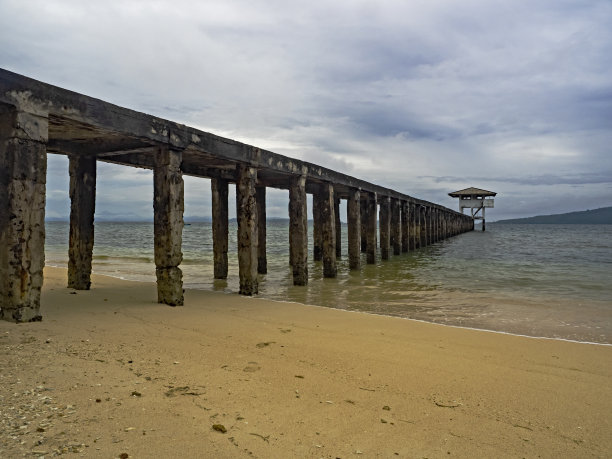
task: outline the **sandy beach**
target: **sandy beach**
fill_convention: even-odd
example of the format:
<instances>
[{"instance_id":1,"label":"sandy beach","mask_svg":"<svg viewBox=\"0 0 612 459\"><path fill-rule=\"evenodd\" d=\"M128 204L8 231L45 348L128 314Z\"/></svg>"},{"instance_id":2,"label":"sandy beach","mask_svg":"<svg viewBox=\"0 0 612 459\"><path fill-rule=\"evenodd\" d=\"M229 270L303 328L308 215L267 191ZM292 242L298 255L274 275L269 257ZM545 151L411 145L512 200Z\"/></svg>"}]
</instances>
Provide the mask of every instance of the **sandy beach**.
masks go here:
<instances>
[{"instance_id":1,"label":"sandy beach","mask_svg":"<svg viewBox=\"0 0 612 459\"><path fill-rule=\"evenodd\" d=\"M66 270L46 267L42 306L43 322L26 324L0 323L0 457L67 455L77 457L208 457L313 458L386 457L426 458L449 457L610 457L612 453L612 347L523 337L441 326L408 320L200 291L186 291L184 307L174 308L157 304L155 285L94 276L91 292L66 289Z\"/></svg>"}]
</instances>

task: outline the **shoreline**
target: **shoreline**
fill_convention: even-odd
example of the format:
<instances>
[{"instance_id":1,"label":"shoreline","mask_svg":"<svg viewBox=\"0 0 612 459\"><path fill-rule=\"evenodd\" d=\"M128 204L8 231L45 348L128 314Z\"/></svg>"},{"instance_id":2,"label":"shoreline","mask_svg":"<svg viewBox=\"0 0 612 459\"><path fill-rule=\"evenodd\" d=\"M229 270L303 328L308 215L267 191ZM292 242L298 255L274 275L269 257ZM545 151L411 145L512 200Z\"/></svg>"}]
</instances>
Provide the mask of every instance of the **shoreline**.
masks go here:
<instances>
[{"instance_id":1,"label":"shoreline","mask_svg":"<svg viewBox=\"0 0 612 459\"><path fill-rule=\"evenodd\" d=\"M252 297L243 297L246 299L256 299L281 303L294 304L348 312L387 317L414 321L424 323L456 328L502 334L535 339L564 341L573 343L606 346L612 346L612 342L598 342L559 337L539 336L525 334L508 331L474 327L448 323L443 323L398 315L387 314L370 311L365 311L350 309L335 308L331 306L327 306L307 303L302 303L298 301L280 300L273 298L267 298L264 296L256 295ZM124 277L103 273L97 273L93 271L96 276L103 276L128 282L151 283L153 281L134 279L128 279ZM185 287L185 290L192 290L230 295L237 295L236 292L213 291L208 289L202 288ZM54 265L47 265L52 268L63 269L67 269L66 267Z\"/></svg>"},{"instance_id":2,"label":"shoreline","mask_svg":"<svg viewBox=\"0 0 612 459\"><path fill-rule=\"evenodd\" d=\"M156 285L95 275L90 292L66 289L66 269L46 267L42 301L43 322L22 324L0 323L0 344L4 351L0 364L0 424L0 452L7 457L53 455L71 452L93 457L236 457L472 457L607 457L612 451L612 349L608 346L586 346L566 341L531 339L371 314L343 314L343 310L286 303L215 292L187 290L183 308L156 304ZM221 424L226 432L215 430Z\"/></svg>"}]
</instances>

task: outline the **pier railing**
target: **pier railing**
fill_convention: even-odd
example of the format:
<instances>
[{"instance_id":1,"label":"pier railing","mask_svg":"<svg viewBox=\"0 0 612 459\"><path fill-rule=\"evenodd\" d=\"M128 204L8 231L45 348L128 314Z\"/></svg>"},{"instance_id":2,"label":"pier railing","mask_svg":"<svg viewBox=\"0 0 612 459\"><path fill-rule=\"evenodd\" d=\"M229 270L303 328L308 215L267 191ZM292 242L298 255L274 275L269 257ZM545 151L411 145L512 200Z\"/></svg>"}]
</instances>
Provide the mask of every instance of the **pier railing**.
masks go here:
<instances>
[{"instance_id":1,"label":"pier railing","mask_svg":"<svg viewBox=\"0 0 612 459\"><path fill-rule=\"evenodd\" d=\"M337 277L336 260L340 253L340 200L347 200L349 269L359 270L363 251L367 263L375 263L378 249L383 260L473 229L473 218L450 209L311 163L294 159L153 116L134 111L0 69L0 317L6 320L20 322L40 319L40 293L43 281L45 192L47 152L68 155L69 161L71 211L70 224L68 286L77 289L89 289L91 284L97 161L150 169L154 177L154 249L159 303L183 305L182 272L180 268L184 201L183 175L210 178L212 190L214 278L226 278L228 273L228 185L236 184L240 293L250 295L258 292L258 275L266 273L266 188L289 189L289 217L290 221L289 258L295 285L307 285L307 194L313 194L313 259L322 261L324 277Z\"/></svg>"}]
</instances>

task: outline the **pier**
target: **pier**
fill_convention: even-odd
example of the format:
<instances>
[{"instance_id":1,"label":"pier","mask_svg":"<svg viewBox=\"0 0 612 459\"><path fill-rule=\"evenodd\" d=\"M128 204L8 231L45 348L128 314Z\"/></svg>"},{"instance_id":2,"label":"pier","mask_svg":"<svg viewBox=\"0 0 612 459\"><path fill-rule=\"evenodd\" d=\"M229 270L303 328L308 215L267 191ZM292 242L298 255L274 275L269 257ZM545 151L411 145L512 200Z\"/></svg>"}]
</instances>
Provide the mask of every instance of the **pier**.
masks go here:
<instances>
[{"instance_id":1,"label":"pier","mask_svg":"<svg viewBox=\"0 0 612 459\"><path fill-rule=\"evenodd\" d=\"M228 186L236 186L238 235L239 287L241 295L258 294L258 276L267 273L265 201L267 187L289 190L290 234L288 256L295 285L306 285L308 281L307 193L313 196L313 259L323 263L323 276L332 278L337 276L337 258L340 253L340 200L347 200L348 252L350 270L360 270L363 252L366 263L375 263L378 250L382 261L474 229L473 217L424 200L310 163L294 159L153 116L134 111L0 69L0 318L17 323L40 320L40 300L44 263L46 167L48 153L67 155L69 160L71 210L67 286L78 290L90 288L94 234L94 222L97 161L153 170L154 252L158 302L174 306L183 304L183 288L181 268L184 197L183 174L211 179L213 219L214 278L224 279L228 273Z\"/></svg>"}]
</instances>

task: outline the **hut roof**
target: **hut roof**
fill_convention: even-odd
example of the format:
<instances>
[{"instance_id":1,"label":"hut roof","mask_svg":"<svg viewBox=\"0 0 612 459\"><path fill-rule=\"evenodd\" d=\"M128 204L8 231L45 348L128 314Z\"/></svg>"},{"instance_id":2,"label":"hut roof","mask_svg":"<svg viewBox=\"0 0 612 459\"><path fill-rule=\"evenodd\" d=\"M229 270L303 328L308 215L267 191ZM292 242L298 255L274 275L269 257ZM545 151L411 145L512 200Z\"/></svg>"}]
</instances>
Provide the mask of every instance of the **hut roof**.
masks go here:
<instances>
[{"instance_id":1,"label":"hut roof","mask_svg":"<svg viewBox=\"0 0 612 459\"><path fill-rule=\"evenodd\" d=\"M449 193L449 196L453 197L470 196L496 196L496 192L489 191L473 187L470 187L465 189Z\"/></svg>"}]
</instances>

